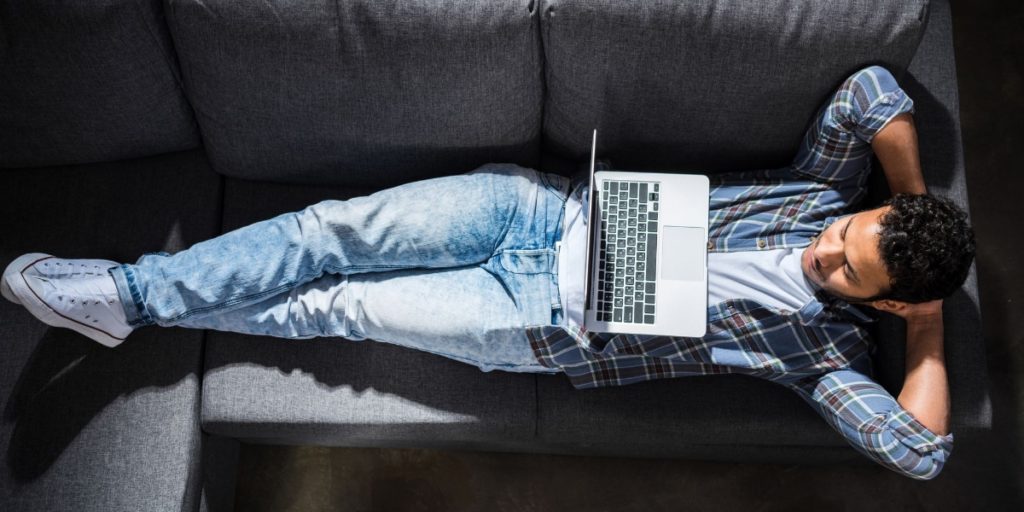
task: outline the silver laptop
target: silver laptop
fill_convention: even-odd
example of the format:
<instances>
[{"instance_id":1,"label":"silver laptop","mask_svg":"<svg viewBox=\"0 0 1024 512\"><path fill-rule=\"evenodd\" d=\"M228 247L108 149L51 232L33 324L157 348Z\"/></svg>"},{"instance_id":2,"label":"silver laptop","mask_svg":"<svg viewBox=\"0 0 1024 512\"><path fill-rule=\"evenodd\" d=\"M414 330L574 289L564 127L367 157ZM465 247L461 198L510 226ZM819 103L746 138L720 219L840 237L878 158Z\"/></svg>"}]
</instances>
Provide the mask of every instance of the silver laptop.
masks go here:
<instances>
[{"instance_id":1,"label":"silver laptop","mask_svg":"<svg viewBox=\"0 0 1024 512\"><path fill-rule=\"evenodd\" d=\"M702 175L641 172L595 171L597 129L593 135L590 170L588 238L590 242L586 260L584 326L587 331L599 332L699 337L705 335L707 320L707 235L709 219L709 179Z\"/></svg>"}]
</instances>

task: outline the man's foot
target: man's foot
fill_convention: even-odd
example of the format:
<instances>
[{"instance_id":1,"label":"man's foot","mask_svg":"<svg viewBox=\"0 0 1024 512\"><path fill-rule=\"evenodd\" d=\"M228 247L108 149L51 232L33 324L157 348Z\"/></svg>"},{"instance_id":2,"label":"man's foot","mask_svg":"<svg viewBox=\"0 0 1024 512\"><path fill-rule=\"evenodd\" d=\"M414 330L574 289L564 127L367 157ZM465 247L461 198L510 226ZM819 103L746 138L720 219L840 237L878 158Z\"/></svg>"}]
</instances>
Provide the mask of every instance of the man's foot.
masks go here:
<instances>
[{"instance_id":1,"label":"man's foot","mask_svg":"<svg viewBox=\"0 0 1024 512\"><path fill-rule=\"evenodd\" d=\"M5 298L26 307L31 314L41 321L51 326L70 328L108 347L114 347L121 343L135 329L127 324L125 314L112 277L106 270L119 264L109 260L75 259L60 259L44 253L29 253L18 258L8 266L0 280L0 290Z\"/></svg>"}]
</instances>

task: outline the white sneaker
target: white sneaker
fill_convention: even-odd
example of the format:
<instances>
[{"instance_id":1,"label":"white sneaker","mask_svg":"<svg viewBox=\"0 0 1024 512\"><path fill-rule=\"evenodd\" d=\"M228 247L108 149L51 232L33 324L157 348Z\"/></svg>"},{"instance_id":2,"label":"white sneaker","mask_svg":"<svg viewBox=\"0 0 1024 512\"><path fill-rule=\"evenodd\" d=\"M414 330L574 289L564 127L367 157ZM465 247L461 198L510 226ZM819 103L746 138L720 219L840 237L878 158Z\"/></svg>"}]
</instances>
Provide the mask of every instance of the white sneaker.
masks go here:
<instances>
[{"instance_id":1,"label":"white sneaker","mask_svg":"<svg viewBox=\"0 0 1024 512\"><path fill-rule=\"evenodd\" d=\"M17 273L24 272L28 275L35 275L49 278L70 277L81 277L95 275L109 275L107 269L121 264L110 260L94 259L61 259L45 253L29 253L21 256L8 265L0 282L0 293L5 298L17 304L22 304L12 292L7 279L16 280Z\"/></svg>"},{"instance_id":2,"label":"white sneaker","mask_svg":"<svg viewBox=\"0 0 1024 512\"><path fill-rule=\"evenodd\" d=\"M135 329L127 324L125 314L112 277L106 270L119 264L109 260L59 259L43 253L30 253L20 257L6 267L1 284L4 297L13 302L21 304L36 318L50 326L70 328L108 347L118 346Z\"/></svg>"}]
</instances>

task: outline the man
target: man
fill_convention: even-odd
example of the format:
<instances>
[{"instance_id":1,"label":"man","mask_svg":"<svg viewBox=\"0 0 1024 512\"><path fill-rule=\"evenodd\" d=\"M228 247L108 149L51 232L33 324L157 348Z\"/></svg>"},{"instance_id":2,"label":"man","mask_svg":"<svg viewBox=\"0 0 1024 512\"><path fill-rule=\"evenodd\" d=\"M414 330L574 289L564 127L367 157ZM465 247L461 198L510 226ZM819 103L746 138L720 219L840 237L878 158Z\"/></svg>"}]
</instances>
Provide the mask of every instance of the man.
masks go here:
<instances>
[{"instance_id":1,"label":"man","mask_svg":"<svg viewBox=\"0 0 1024 512\"><path fill-rule=\"evenodd\" d=\"M221 330L294 339L328 336L389 342L438 354L490 370L565 373L576 388L627 384L648 379L714 373L742 373L771 380L795 390L859 451L889 468L917 479L934 478L950 454L953 438L948 429L949 400L943 356L941 299L962 285L974 255L974 240L965 215L948 201L925 195L912 119L913 104L885 69L875 66L852 74L818 113L791 167L712 176L709 258L709 331L703 338L594 334L580 329L582 273L578 271L585 245L584 175L571 179L510 165L488 164L467 174L414 182L345 201L329 200L235 230L175 254L146 253L133 265L106 260L60 259L40 252L23 255L6 267L0 286L3 295L49 325L71 328L110 347L121 343L135 328L151 324ZM862 325L873 320L857 306L892 313L907 320L907 373L898 401L870 378L870 341ZM872 150L878 155L894 198L877 208L837 217L864 195Z\"/></svg>"}]
</instances>

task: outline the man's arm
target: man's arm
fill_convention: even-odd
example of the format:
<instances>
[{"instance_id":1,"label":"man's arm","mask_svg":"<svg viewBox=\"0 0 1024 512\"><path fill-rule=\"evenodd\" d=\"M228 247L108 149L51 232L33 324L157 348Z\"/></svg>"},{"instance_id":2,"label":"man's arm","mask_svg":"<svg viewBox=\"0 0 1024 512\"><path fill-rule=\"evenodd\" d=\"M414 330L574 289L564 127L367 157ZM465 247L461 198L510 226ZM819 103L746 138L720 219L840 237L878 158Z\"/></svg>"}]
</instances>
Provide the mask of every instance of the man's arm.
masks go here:
<instances>
[{"instance_id":1,"label":"man's arm","mask_svg":"<svg viewBox=\"0 0 1024 512\"><path fill-rule=\"evenodd\" d=\"M920 165L917 136L912 114L906 112L896 116L877 133L871 142L872 148L883 168L890 190L893 195L900 193L919 194L927 193Z\"/></svg>"},{"instance_id":2,"label":"man's arm","mask_svg":"<svg viewBox=\"0 0 1024 512\"><path fill-rule=\"evenodd\" d=\"M811 125L806 132L792 163L793 173L818 182L836 183L851 179L858 180L869 167L871 153L880 146L885 159L888 159L887 147L893 142L884 137L878 146L871 146L882 128L891 127L892 121L904 114L908 116L913 113L913 102L900 87L890 72L881 66L870 66L855 73L845 80L828 101L817 113ZM884 160L882 166L895 168L899 167L895 160L891 166Z\"/></svg>"},{"instance_id":3,"label":"man's arm","mask_svg":"<svg viewBox=\"0 0 1024 512\"><path fill-rule=\"evenodd\" d=\"M905 319L907 325L906 358L906 371L904 385L897 402L930 430L940 435L946 435L949 431L949 421L950 401L944 357L942 307L942 299L926 303L909 305L905 313L896 313Z\"/></svg>"},{"instance_id":4,"label":"man's arm","mask_svg":"<svg viewBox=\"0 0 1024 512\"><path fill-rule=\"evenodd\" d=\"M948 384L944 362L942 300L921 304L910 304L895 313L906 321L907 335L906 373L903 389L898 399L899 403L929 429L941 435L948 434L949 404ZM872 141L872 147L882 166L892 194L904 193L923 194L927 192L920 165L917 137L912 115L908 112L896 116L877 133Z\"/></svg>"},{"instance_id":5,"label":"man's arm","mask_svg":"<svg viewBox=\"0 0 1024 512\"><path fill-rule=\"evenodd\" d=\"M927 480L934 478L940 473L953 448L953 434L941 435L931 430L906 409L882 387L865 374L852 368L846 368L799 380L788 385L802 398L813 406L815 410L857 450L885 467L914 479Z\"/></svg>"}]
</instances>

